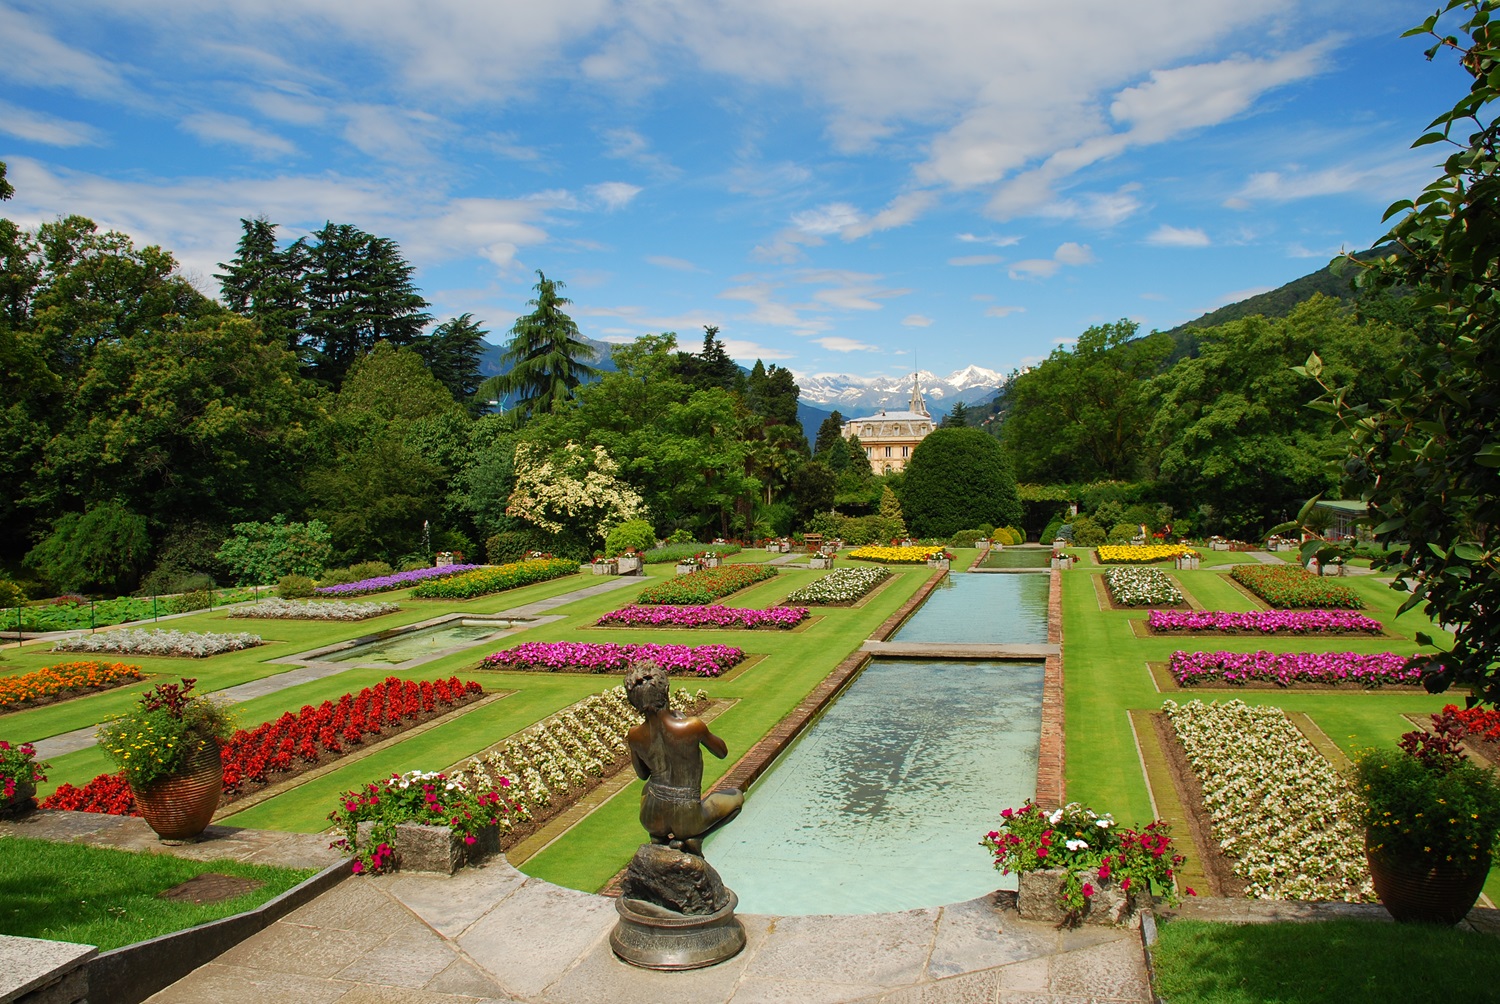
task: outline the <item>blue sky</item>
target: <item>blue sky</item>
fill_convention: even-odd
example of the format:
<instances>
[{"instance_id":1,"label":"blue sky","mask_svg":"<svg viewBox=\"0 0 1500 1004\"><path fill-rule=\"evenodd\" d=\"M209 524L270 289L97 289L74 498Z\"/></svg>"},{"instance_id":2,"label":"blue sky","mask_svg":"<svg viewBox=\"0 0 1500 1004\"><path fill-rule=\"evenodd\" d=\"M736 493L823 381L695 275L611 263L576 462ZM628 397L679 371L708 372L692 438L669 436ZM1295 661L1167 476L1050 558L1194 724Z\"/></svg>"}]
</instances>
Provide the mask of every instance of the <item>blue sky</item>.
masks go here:
<instances>
[{"instance_id":1,"label":"blue sky","mask_svg":"<svg viewBox=\"0 0 1500 1004\"><path fill-rule=\"evenodd\" d=\"M691 348L713 323L738 361L776 361L798 373L895 374L918 367L943 374L973 363L1003 372L1038 360L1091 324L1127 317L1160 329L1317 269L1342 248L1363 248L1381 233L1382 209L1432 179L1442 148L1408 146L1467 86L1452 61L1424 62L1422 40L1397 38L1428 9L1379 0L1359 4L1265 0L927 0L767 0L738 4L688 0L420 3L271 0L0 3L0 151L18 195L3 211L29 226L73 212L169 249L207 293L217 264L233 254L241 217L266 215L291 239L332 219L399 240L437 317L474 312L500 341L529 296L537 268L566 283L583 333L609 342L672 329Z\"/></svg>"}]
</instances>

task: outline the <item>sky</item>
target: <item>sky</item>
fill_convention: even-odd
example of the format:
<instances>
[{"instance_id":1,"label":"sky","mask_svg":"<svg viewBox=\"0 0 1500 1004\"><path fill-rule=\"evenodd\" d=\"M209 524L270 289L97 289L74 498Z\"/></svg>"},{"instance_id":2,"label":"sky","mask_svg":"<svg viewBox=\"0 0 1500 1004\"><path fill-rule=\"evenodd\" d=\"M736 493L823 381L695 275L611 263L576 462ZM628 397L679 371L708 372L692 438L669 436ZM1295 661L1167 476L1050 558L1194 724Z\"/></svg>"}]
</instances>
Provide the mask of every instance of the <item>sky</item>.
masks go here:
<instances>
[{"instance_id":1,"label":"sky","mask_svg":"<svg viewBox=\"0 0 1500 1004\"><path fill-rule=\"evenodd\" d=\"M288 241L333 220L398 240L437 319L472 312L500 343L530 297L539 271L564 283L582 333L611 343L669 330L694 349L712 324L738 362L776 362L798 374L896 375L919 368L945 374L973 364L1002 372L1037 362L1090 326L1123 318L1160 330L1306 274L1380 237L1383 209L1433 179L1444 148L1409 146L1468 86L1452 59L1425 62L1423 39L1398 37L1430 10L1406 3L1267 0L770 0L488 0L481 2L366 0L82 0L0 3L0 156L18 193L0 212L30 227L73 212L174 252L186 276L212 296L246 217L266 216Z\"/></svg>"}]
</instances>

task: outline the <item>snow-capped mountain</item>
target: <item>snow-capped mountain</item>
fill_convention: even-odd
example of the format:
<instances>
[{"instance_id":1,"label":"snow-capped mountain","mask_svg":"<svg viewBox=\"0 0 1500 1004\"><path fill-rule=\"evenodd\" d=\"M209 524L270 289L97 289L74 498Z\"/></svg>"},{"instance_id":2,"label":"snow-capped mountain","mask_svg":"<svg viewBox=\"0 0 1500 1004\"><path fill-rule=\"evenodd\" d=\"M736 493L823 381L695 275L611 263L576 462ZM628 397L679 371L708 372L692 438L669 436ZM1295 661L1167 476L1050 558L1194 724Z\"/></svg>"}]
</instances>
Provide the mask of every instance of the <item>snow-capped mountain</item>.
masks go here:
<instances>
[{"instance_id":1,"label":"snow-capped mountain","mask_svg":"<svg viewBox=\"0 0 1500 1004\"><path fill-rule=\"evenodd\" d=\"M847 374L796 374L803 401L825 409L837 409L847 418L858 417L881 409L900 410L907 408L912 388L912 375L863 377ZM971 365L944 378L927 371L919 371L922 391L929 409L935 413L946 413L957 400L970 405L990 399L1005 382L1004 374L975 365Z\"/></svg>"}]
</instances>

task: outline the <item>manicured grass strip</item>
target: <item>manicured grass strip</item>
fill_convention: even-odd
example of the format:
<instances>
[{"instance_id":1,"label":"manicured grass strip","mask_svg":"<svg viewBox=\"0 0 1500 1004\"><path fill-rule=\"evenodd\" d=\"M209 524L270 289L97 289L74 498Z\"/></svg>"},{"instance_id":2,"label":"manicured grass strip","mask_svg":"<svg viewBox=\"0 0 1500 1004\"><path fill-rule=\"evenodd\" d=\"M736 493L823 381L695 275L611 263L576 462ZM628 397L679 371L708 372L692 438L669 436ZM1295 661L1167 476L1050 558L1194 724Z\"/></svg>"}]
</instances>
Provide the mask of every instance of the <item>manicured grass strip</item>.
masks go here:
<instances>
[{"instance_id":1,"label":"manicured grass strip","mask_svg":"<svg viewBox=\"0 0 1500 1004\"><path fill-rule=\"evenodd\" d=\"M313 870L286 869L226 860L197 861L163 854L138 853L88 846L9 836L0 845L0 934L87 944L109 950L232 915L259 906L314 874ZM257 889L221 902L203 905L157 898L160 893L205 872L221 874L262 882Z\"/></svg>"},{"instance_id":2,"label":"manicured grass strip","mask_svg":"<svg viewBox=\"0 0 1500 1004\"><path fill-rule=\"evenodd\" d=\"M1259 603L1230 580L1227 575L1199 569L1180 571L1178 575L1184 586L1189 588L1205 609L1244 612L1267 609L1264 604Z\"/></svg>"},{"instance_id":3,"label":"manicured grass strip","mask_svg":"<svg viewBox=\"0 0 1500 1004\"><path fill-rule=\"evenodd\" d=\"M1357 920L1237 925L1180 920L1162 924L1152 955L1156 973L1155 993L1174 1004L1324 1004L1330 1001L1358 1001L1362 1004L1494 1000L1500 977L1500 956L1494 936L1426 925L1401 925Z\"/></svg>"},{"instance_id":4,"label":"manicured grass strip","mask_svg":"<svg viewBox=\"0 0 1500 1004\"><path fill-rule=\"evenodd\" d=\"M1174 841L1187 860L1175 870L1179 889L1193 888L1201 893L1211 888L1202 864L1201 853L1193 850L1194 844L1186 810L1176 789L1171 770L1152 721L1152 711L1132 710L1129 715L1149 788L1149 796L1155 805L1156 817L1170 824ZM1122 821L1130 825L1144 825L1148 819Z\"/></svg>"}]
</instances>

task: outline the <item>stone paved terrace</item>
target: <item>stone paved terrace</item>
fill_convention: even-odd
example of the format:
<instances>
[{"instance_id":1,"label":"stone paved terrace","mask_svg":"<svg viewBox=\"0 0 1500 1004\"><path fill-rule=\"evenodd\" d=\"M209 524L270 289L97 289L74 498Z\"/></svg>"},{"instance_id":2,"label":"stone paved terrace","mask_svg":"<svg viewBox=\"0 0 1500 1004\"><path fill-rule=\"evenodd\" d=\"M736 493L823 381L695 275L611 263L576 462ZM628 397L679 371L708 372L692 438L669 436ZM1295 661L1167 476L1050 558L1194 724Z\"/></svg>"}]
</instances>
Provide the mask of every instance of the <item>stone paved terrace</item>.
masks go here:
<instances>
[{"instance_id":1,"label":"stone paved terrace","mask_svg":"<svg viewBox=\"0 0 1500 1004\"><path fill-rule=\"evenodd\" d=\"M633 968L615 959L606 940L616 917L613 900L529 879L501 859L448 876L408 874L349 880L149 999L156 1004L251 1001L261 1004L367 1004L467 1004L478 1001L532 1001L553 1004L649 1004L678 1000L694 1004L857 1001L921 1004L949 1002L1150 1002L1140 931L1090 928L1068 933L1018 919L1006 894L940 908L861 916L779 917L743 914L749 945L740 955L715 967L685 973L657 973Z\"/></svg>"}]
</instances>

